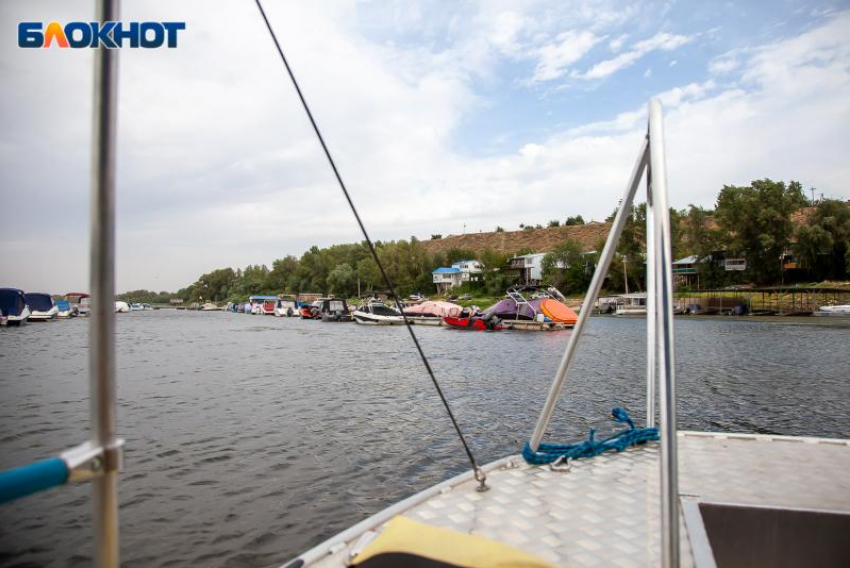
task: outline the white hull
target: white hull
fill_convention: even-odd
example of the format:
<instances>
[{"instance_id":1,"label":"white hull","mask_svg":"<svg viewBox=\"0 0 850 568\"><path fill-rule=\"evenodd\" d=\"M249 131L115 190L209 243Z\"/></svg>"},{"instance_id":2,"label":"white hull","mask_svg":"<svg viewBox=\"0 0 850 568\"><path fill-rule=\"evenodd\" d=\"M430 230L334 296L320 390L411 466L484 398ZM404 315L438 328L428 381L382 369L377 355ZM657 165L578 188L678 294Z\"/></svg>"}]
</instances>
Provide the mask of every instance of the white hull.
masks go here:
<instances>
[{"instance_id":1,"label":"white hull","mask_svg":"<svg viewBox=\"0 0 850 568\"><path fill-rule=\"evenodd\" d=\"M365 313L364 312L354 311L353 316L356 323L366 325L404 325L404 320L402 316L384 316Z\"/></svg>"},{"instance_id":2,"label":"white hull","mask_svg":"<svg viewBox=\"0 0 850 568\"><path fill-rule=\"evenodd\" d=\"M14 316L7 316L3 318L2 324L8 326L18 326L22 324L27 322L31 315L31 313L28 306L26 306L20 315Z\"/></svg>"},{"instance_id":3,"label":"white hull","mask_svg":"<svg viewBox=\"0 0 850 568\"><path fill-rule=\"evenodd\" d=\"M121 301L116 301L115 304L115 313L127 313L131 311L129 304L125 302Z\"/></svg>"},{"instance_id":4,"label":"white hull","mask_svg":"<svg viewBox=\"0 0 850 568\"><path fill-rule=\"evenodd\" d=\"M843 317L850 318L850 305L840 305L836 306L825 306L814 312L814 315L820 317Z\"/></svg>"},{"instance_id":5,"label":"white hull","mask_svg":"<svg viewBox=\"0 0 850 568\"><path fill-rule=\"evenodd\" d=\"M47 311L32 311L30 317L29 315L29 320L34 321L47 321L52 320L56 318L58 314L58 308L54 307Z\"/></svg>"}]
</instances>

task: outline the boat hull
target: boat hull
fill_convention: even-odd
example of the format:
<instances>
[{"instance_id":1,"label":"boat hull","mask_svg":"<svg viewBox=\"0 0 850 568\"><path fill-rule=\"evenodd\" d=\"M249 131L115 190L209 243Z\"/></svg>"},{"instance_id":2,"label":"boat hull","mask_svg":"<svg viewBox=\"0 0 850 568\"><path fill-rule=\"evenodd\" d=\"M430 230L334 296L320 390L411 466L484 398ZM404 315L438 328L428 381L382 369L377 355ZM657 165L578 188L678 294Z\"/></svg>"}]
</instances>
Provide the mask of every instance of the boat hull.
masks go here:
<instances>
[{"instance_id":1,"label":"boat hull","mask_svg":"<svg viewBox=\"0 0 850 568\"><path fill-rule=\"evenodd\" d=\"M500 331L505 328L499 320L495 323L489 322L481 317L456 317L448 316L442 319L445 324L453 328L471 331Z\"/></svg>"},{"instance_id":2,"label":"boat hull","mask_svg":"<svg viewBox=\"0 0 850 568\"><path fill-rule=\"evenodd\" d=\"M384 316L355 311L353 314L354 321L359 324L368 325L404 325L404 320L402 316Z\"/></svg>"}]
</instances>

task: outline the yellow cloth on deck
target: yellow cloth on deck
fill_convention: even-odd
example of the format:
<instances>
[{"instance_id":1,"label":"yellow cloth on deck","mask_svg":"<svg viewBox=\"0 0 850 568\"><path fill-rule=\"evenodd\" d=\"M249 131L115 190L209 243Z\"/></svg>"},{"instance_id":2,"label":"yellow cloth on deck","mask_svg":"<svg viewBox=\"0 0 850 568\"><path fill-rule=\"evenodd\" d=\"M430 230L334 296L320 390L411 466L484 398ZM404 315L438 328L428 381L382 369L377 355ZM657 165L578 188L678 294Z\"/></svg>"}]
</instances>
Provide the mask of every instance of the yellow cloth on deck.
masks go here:
<instances>
[{"instance_id":1,"label":"yellow cloth on deck","mask_svg":"<svg viewBox=\"0 0 850 568\"><path fill-rule=\"evenodd\" d=\"M356 566L383 554L405 554L427 558L439 563L472 568L551 568L552 565L532 556L496 541L479 536L462 533L421 523L401 516L397 516L388 522L382 533L354 558L352 565Z\"/></svg>"}]
</instances>

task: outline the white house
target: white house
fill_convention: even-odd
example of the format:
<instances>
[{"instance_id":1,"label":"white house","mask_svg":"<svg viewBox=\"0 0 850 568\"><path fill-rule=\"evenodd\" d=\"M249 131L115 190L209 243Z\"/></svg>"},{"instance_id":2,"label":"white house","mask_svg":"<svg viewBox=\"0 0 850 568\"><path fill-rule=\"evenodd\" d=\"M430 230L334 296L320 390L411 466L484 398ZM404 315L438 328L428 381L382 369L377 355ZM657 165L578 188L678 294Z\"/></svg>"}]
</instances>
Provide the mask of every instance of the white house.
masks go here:
<instances>
[{"instance_id":1,"label":"white house","mask_svg":"<svg viewBox=\"0 0 850 568\"><path fill-rule=\"evenodd\" d=\"M482 272L483 266L478 260L462 260L452 264L452 268L456 268L460 270L462 282L468 282L472 280L477 280L479 276Z\"/></svg>"},{"instance_id":2,"label":"white house","mask_svg":"<svg viewBox=\"0 0 850 568\"><path fill-rule=\"evenodd\" d=\"M443 293L452 288L461 284L462 278L461 269L454 266L450 268L442 267L435 269L432 273L432 278L438 293Z\"/></svg>"},{"instance_id":3,"label":"white house","mask_svg":"<svg viewBox=\"0 0 850 568\"><path fill-rule=\"evenodd\" d=\"M520 281L526 284L539 283L542 279L542 261L546 253L535 253L517 256L511 259L509 265L509 269L518 269L520 273Z\"/></svg>"}]
</instances>

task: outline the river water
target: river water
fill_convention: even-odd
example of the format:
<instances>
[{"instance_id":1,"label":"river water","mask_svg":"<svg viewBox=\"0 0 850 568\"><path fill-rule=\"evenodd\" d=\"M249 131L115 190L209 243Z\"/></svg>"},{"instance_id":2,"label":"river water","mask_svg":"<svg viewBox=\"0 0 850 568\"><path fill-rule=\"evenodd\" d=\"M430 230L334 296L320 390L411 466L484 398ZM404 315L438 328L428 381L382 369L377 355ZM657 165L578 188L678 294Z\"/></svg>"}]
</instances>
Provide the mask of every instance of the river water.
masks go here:
<instances>
[{"instance_id":1,"label":"river water","mask_svg":"<svg viewBox=\"0 0 850 568\"><path fill-rule=\"evenodd\" d=\"M191 566L237 567L274 566L394 502L466 469L465 456L405 330L234 314L163 310L118 315L119 432L126 439L125 470L119 479L122 559L125 566L152 567ZM850 397L850 331L847 327L715 319L676 319L680 429L850 437L850 420L845 406ZM480 463L518 452L531 430L570 333L476 333L419 326L415 328ZM51 455L86 439L88 426L87 320L77 319L0 330L0 469ZM563 397L552 422L549 439L560 442L585 436L588 426L604 423L613 406L625 406L637 420L644 416L645 320L593 317ZM53 490L0 507L0 566L90 566L92 559L90 486L82 485Z\"/></svg>"}]
</instances>

